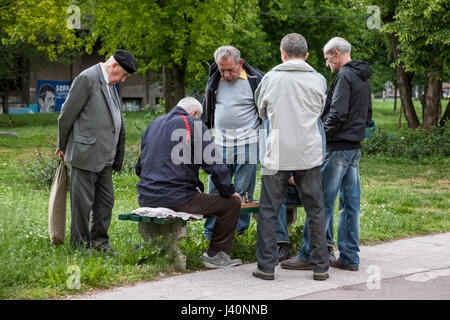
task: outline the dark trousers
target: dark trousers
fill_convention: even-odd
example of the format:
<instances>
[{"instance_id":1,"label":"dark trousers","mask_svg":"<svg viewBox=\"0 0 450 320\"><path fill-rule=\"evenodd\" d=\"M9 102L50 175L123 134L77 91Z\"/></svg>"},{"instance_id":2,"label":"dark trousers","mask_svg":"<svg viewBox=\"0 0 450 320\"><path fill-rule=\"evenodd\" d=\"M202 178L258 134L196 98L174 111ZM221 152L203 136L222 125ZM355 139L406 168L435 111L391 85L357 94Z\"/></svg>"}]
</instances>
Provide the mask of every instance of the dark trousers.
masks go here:
<instances>
[{"instance_id":1,"label":"dark trousers","mask_svg":"<svg viewBox=\"0 0 450 320\"><path fill-rule=\"evenodd\" d=\"M72 246L78 246L93 247L99 249L110 249L110 244L107 232L111 221L112 213L112 209L114 205L114 189L112 179L112 166L107 166L100 172L96 173L76 168L71 166L71 182L70 186L71 196L71 237L70 241Z\"/></svg>"},{"instance_id":2,"label":"dark trousers","mask_svg":"<svg viewBox=\"0 0 450 320\"><path fill-rule=\"evenodd\" d=\"M236 227L240 213L241 204L239 200L235 198L225 198L219 195L207 194L201 194L199 193L194 196L192 200L185 204L177 206L170 207L170 209L180 212L186 212L194 214L200 214L204 216L215 216L216 220L213 228L209 246L209 248L215 251L221 251L228 252L232 251L234 240L234 236Z\"/></svg>"},{"instance_id":3,"label":"dark trousers","mask_svg":"<svg viewBox=\"0 0 450 320\"><path fill-rule=\"evenodd\" d=\"M258 267L261 271L270 273L274 272L274 268L278 263L276 234L277 230L278 213L287 190L287 181L289 177L289 171L279 171L275 174L271 175L262 174L262 185L257 227L257 235L256 254ZM324 272L328 270L329 262L325 234L325 216L320 167L316 167L311 169L294 171L294 179L302 201L306 214L306 218L308 225L308 235L311 251L311 257L310 261L314 272Z\"/></svg>"}]
</instances>

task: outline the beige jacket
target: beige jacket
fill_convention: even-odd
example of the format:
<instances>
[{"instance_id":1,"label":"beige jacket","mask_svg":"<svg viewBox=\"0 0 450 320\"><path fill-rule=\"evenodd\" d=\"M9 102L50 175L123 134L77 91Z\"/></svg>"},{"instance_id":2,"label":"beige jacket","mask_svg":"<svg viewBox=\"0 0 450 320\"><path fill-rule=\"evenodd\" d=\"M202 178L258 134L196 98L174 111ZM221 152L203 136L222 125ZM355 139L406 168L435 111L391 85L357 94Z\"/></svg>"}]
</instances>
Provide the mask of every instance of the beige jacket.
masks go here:
<instances>
[{"instance_id":1,"label":"beige jacket","mask_svg":"<svg viewBox=\"0 0 450 320\"><path fill-rule=\"evenodd\" d=\"M261 119L268 117L270 125L270 132L266 142L266 150L263 162L265 168L273 170L305 170L322 165L325 148L325 143L320 116L324 108L326 89L326 81L324 77L313 69L309 64L301 60L293 59L279 65L266 74L255 93L256 102Z\"/></svg>"}]
</instances>

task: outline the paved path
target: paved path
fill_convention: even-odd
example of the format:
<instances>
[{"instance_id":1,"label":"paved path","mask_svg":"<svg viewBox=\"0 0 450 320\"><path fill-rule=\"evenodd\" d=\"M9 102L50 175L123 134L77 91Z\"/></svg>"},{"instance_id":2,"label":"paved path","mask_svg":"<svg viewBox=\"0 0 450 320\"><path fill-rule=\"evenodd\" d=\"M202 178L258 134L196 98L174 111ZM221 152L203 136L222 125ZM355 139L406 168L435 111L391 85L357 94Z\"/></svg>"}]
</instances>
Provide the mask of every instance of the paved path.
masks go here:
<instances>
[{"instance_id":1,"label":"paved path","mask_svg":"<svg viewBox=\"0 0 450 320\"><path fill-rule=\"evenodd\" d=\"M359 272L353 272L330 268L330 278L326 281L312 281L312 271L293 271L276 268L274 281L266 281L255 278L251 275L256 263L215 270L202 271L138 284L134 286L122 287L89 295L78 296L77 299L108 300L142 300L249 300L317 299L450 299L450 233L443 233L388 242L372 246L361 246L360 251L361 264Z\"/></svg>"}]
</instances>

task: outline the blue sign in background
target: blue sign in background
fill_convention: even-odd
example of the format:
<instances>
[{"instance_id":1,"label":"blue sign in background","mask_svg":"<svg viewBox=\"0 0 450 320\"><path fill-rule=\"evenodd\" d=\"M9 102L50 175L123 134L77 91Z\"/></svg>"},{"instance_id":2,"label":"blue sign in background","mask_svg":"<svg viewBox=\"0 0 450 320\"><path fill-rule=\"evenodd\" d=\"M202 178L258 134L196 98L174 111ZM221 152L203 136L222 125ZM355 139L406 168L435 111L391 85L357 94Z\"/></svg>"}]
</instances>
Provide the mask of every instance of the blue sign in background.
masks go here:
<instances>
[{"instance_id":1,"label":"blue sign in background","mask_svg":"<svg viewBox=\"0 0 450 320\"><path fill-rule=\"evenodd\" d=\"M71 85L71 81L62 81L42 80L38 80L37 91L37 103L39 106L39 112L49 112L47 111L43 111L43 106L41 106L42 98L40 102L40 95L46 96L45 92L47 91L50 92L46 94L50 95L52 99L54 94L54 104L51 112L59 112L62 105L65 101Z\"/></svg>"}]
</instances>

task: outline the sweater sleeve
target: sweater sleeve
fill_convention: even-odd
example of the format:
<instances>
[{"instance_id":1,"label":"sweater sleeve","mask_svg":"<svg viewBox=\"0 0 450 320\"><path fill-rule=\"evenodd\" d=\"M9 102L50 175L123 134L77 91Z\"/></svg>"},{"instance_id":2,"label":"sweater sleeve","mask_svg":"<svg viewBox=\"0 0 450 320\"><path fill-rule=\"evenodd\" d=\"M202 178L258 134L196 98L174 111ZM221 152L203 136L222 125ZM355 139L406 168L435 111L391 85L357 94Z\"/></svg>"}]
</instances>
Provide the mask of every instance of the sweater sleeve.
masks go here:
<instances>
[{"instance_id":1,"label":"sweater sleeve","mask_svg":"<svg viewBox=\"0 0 450 320\"><path fill-rule=\"evenodd\" d=\"M202 123L201 127L194 125L194 130L200 130L197 128L201 128L202 146L202 162L201 166L205 172L211 175L211 179L215 186L218 190L221 196L226 197L230 197L235 191L234 185L231 182L231 178L228 169L225 164L222 164L222 158L217 152L217 148L211 136L208 128ZM199 133L193 133L197 138Z\"/></svg>"}]
</instances>

